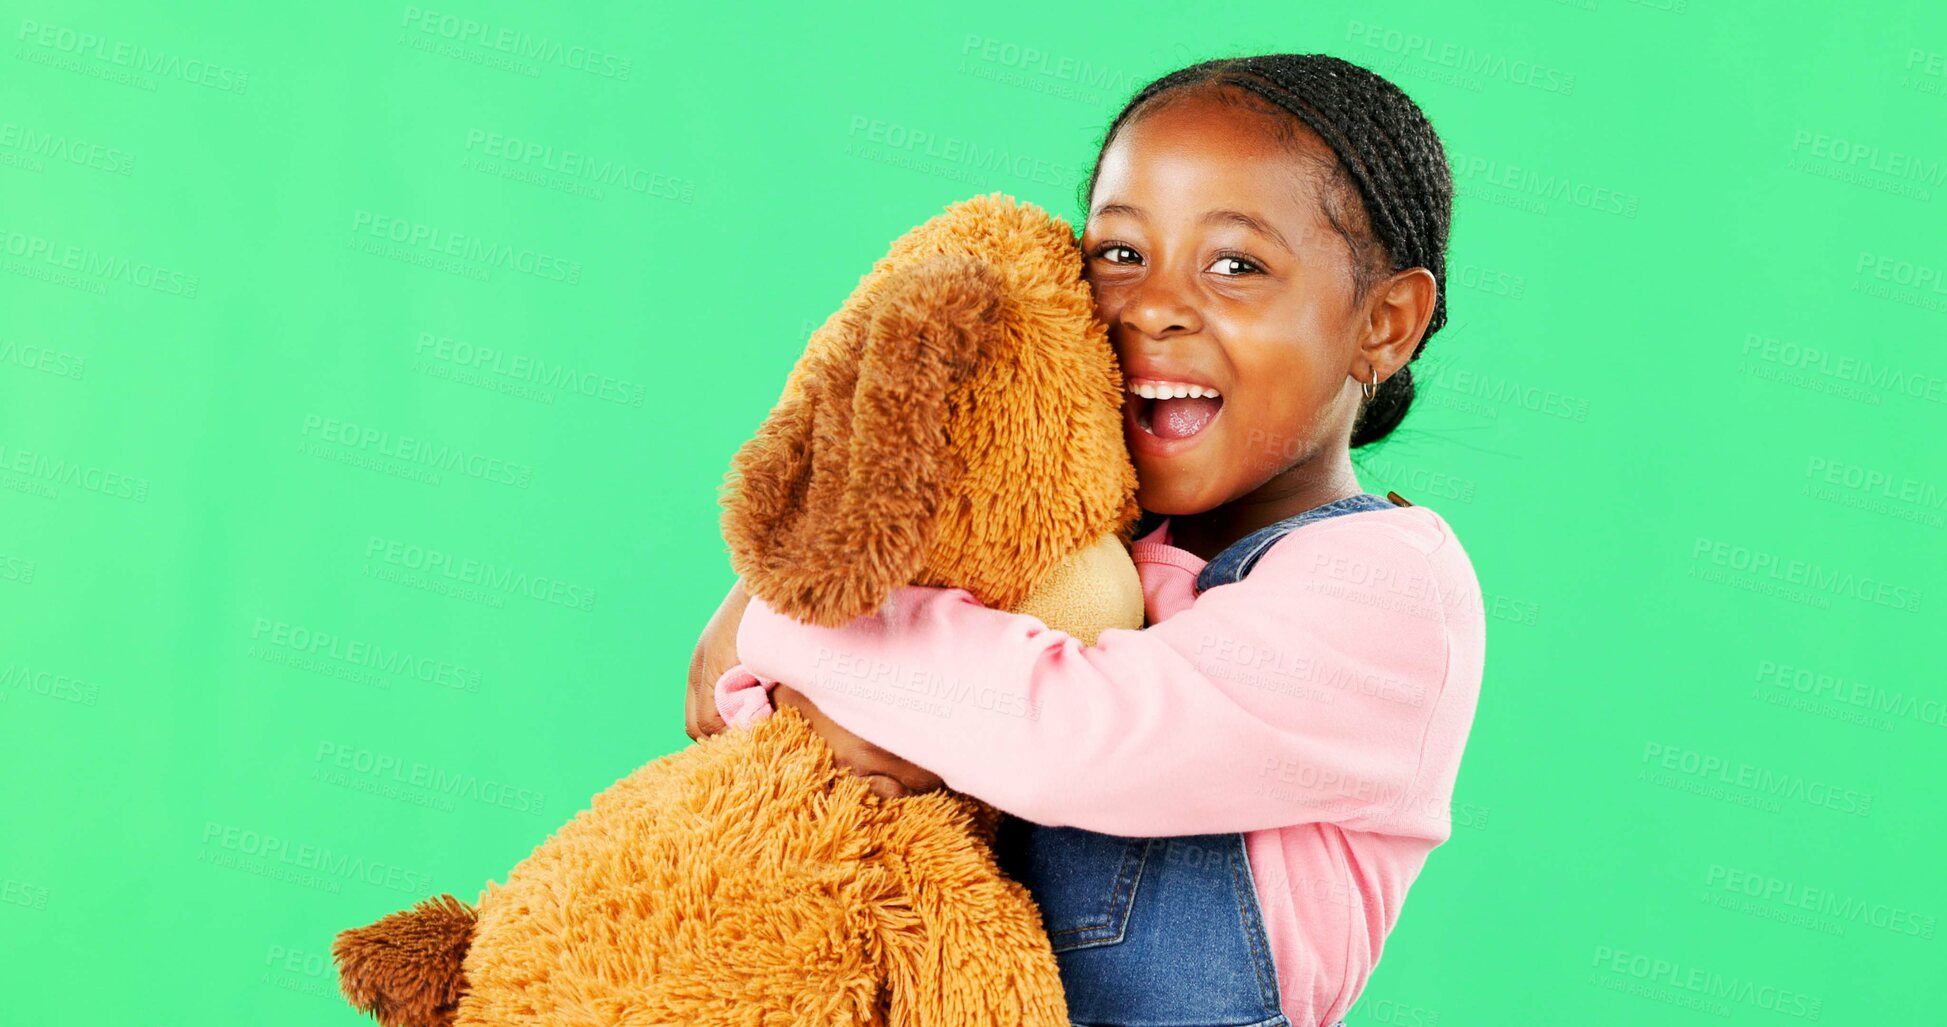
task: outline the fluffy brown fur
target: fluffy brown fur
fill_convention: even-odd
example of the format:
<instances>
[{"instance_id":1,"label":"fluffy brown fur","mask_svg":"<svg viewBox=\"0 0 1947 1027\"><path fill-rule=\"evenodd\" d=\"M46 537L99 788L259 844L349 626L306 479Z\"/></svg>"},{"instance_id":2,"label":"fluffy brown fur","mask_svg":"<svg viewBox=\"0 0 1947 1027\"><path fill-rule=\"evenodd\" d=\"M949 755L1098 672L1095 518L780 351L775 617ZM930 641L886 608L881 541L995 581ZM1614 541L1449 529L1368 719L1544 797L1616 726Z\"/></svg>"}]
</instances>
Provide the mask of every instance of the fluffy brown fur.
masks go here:
<instances>
[{"instance_id":1,"label":"fluffy brown fur","mask_svg":"<svg viewBox=\"0 0 1947 1027\"><path fill-rule=\"evenodd\" d=\"M504 885L488 882L475 910L448 894L340 935L334 947L345 995L388 1027L647 1024L1016 1027L1068 1023L1057 966L1030 894L1000 873L989 850L999 816L991 807L949 790L883 800L842 767L796 709L782 708L754 726L709 737L623 777L513 869ZM724 536L750 592L804 621L836 625L878 607L894 587L910 582L966 587L989 606L1025 609L1091 643L1104 628L1142 626L1142 593L1125 547L1135 522L1134 473L1120 439L1121 374L1091 306L1072 229L1045 212L994 193L956 204L899 240L813 338L766 423L735 458L725 497Z\"/></svg>"},{"instance_id":2,"label":"fluffy brown fur","mask_svg":"<svg viewBox=\"0 0 1947 1027\"><path fill-rule=\"evenodd\" d=\"M346 995L356 1007L370 1011L381 1024L398 1025L450 1023L464 989L463 962L473 939L476 917L473 908L450 895L445 894L419 902L413 909L393 913L369 926L342 932L331 947Z\"/></svg>"},{"instance_id":3,"label":"fluffy brown fur","mask_svg":"<svg viewBox=\"0 0 1947 1027\"><path fill-rule=\"evenodd\" d=\"M1127 541L1139 512L1121 426L1122 379L1090 294L1072 228L1041 210L995 193L962 202L903 236L813 337L765 428L734 457L723 526L732 562L750 591L796 619L833 626L874 610L892 587L908 583L966 588L986 606L1012 610L1061 559L1108 533Z\"/></svg>"},{"instance_id":4,"label":"fluffy brown fur","mask_svg":"<svg viewBox=\"0 0 1947 1027\"><path fill-rule=\"evenodd\" d=\"M989 846L997 823L989 807L947 790L888 801L836 764L796 710L782 709L750 728L715 735L620 780L519 867L483 907L465 974L478 998L461 1004L458 1027L644 1024L993 1024L1065 1024L1066 1017L1053 958L1026 890L997 872ZM803 796L817 796L816 816L806 816Z\"/></svg>"}]
</instances>

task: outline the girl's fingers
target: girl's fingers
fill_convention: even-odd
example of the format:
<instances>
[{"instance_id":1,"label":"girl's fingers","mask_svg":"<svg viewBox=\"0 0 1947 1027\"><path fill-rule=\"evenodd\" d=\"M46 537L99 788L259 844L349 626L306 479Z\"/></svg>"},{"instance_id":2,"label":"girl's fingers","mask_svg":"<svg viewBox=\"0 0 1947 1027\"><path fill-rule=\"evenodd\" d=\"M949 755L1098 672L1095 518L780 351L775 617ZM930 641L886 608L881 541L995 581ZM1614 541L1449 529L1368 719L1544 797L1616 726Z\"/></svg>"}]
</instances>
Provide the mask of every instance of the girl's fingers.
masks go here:
<instances>
[{"instance_id":1,"label":"girl's fingers","mask_svg":"<svg viewBox=\"0 0 1947 1027\"><path fill-rule=\"evenodd\" d=\"M843 728L824 715L810 699L783 682L773 687L771 697L775 708L791 707L797 709L832 750L836 765L863 779L874 793L888 798L928 792L944 786L938 776Z\"/></svg>"},{"instance_id":2,"label":"girl's fingers","mask_svg":"<svg viewBox=\"0 0 1947 1027\"><path fill-rule=\"evenodd\" d=\"M865 780L870 791L882 798L896 798L906 796L910 792L903 783L889 775L878 773L859 774Z\"/></svg>"}]
</instances>

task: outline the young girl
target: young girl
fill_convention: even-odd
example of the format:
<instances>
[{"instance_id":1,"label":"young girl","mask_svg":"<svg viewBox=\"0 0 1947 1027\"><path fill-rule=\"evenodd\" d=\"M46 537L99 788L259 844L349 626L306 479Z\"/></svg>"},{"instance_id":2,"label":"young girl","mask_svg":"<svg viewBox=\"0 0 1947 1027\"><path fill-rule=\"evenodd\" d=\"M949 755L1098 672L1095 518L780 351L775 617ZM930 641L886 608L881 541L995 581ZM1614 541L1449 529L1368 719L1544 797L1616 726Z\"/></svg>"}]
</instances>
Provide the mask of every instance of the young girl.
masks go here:
<instances>
[{"instance_id":1,"label":"young girl","mask_svg":"<svg viewBox=\"0 0 1947 1027\"><path fill-rule=\"evenodd\" d=\"M1443 281L1452 187L1442 144L1416 104L1385 78L1327 55L1274 55L1198 63L1146 85L1112 122L1084 193L1086 272L1130 390L1125 428L1145 515L1132 551L1145 590L1149 628L1105 631L1092 647L1029 616L981 607L966 590L905 586L880 613L833 630L800 624L733 590L699 646L691 734L754 721L779 703L801 709L849 760L888 752L898 766L873 782L891 796L944 784L1006 812L996 857L1038 900L1078 1024L1335 1024L1359 996L1427 853L1450 837L1449 803L1482 678L1485 626L1474 569L1441 515L1364 492L1348 451L1386 436L1414 396L1408 366L1444 322Z\"/></svg>"}]
</instances>

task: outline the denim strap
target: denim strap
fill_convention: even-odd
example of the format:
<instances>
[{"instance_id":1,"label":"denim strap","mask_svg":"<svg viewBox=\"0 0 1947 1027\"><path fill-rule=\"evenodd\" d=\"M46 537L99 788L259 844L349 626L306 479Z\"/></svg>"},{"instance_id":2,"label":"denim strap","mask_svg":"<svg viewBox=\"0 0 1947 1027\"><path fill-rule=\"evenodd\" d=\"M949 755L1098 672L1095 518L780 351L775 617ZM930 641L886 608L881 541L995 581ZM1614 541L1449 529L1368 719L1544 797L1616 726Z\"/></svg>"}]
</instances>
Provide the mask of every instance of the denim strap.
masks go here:
<instances>
[{"instance_id":1,"label":"denim strap","mask_svg":"<svg viewBox=\"0 0 1947 1027\"><path fill-rule=\"evenodd\" d=\"M1197 577L1195 590L1198 595L1211 588L1241 580L1272 545L1292 531L1314 521L1357 512L1392 508L1396 505L1388 499L1362 492L1317 506L1259 529L1232 544L1207 563Z\"/></svg>"}]
</instances>

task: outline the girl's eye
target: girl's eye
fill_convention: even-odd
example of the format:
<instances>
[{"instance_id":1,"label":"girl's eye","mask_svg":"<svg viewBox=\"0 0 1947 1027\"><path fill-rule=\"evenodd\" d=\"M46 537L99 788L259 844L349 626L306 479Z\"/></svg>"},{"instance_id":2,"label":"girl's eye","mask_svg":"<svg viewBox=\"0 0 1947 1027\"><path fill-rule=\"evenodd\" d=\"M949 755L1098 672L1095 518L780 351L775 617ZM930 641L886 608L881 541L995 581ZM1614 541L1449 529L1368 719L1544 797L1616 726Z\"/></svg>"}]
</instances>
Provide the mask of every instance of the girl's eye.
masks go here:
<instances>
[{"instance_id":1,"label":"girl's eye","mask_svg":"<svg viewBox=\"0 0 1947 1027\"><path fill-rule=\"evenodd\" d=\"M1222 268L1215 272L1224 277L1241 277L1264 272L1262 268L1249 259L1234 255L1221 255L1205 270ZM1133 264L1140 261L1140 255L1126 245L1110 243L1097 248L1096 255L1115 265ZM1132 259L1115 259L1109 255L1118 253L1127 254Z\"/></svg>"},{"instance_id":2,"label":"girl's eye","mask_svg":"<svg viewBox=\"0 0 1947 1027\"><path fill-rule=\"evenodd\" d=\"M1223 274L1228 277L1238 277L1246 274L1262 272L1254 263L1241 257L1226 255L1220 257L1213 261L1212 268L1219 268L1227 263L1235 267L1247 269L1236 274Z\"/></svg>"}]
</instances>

